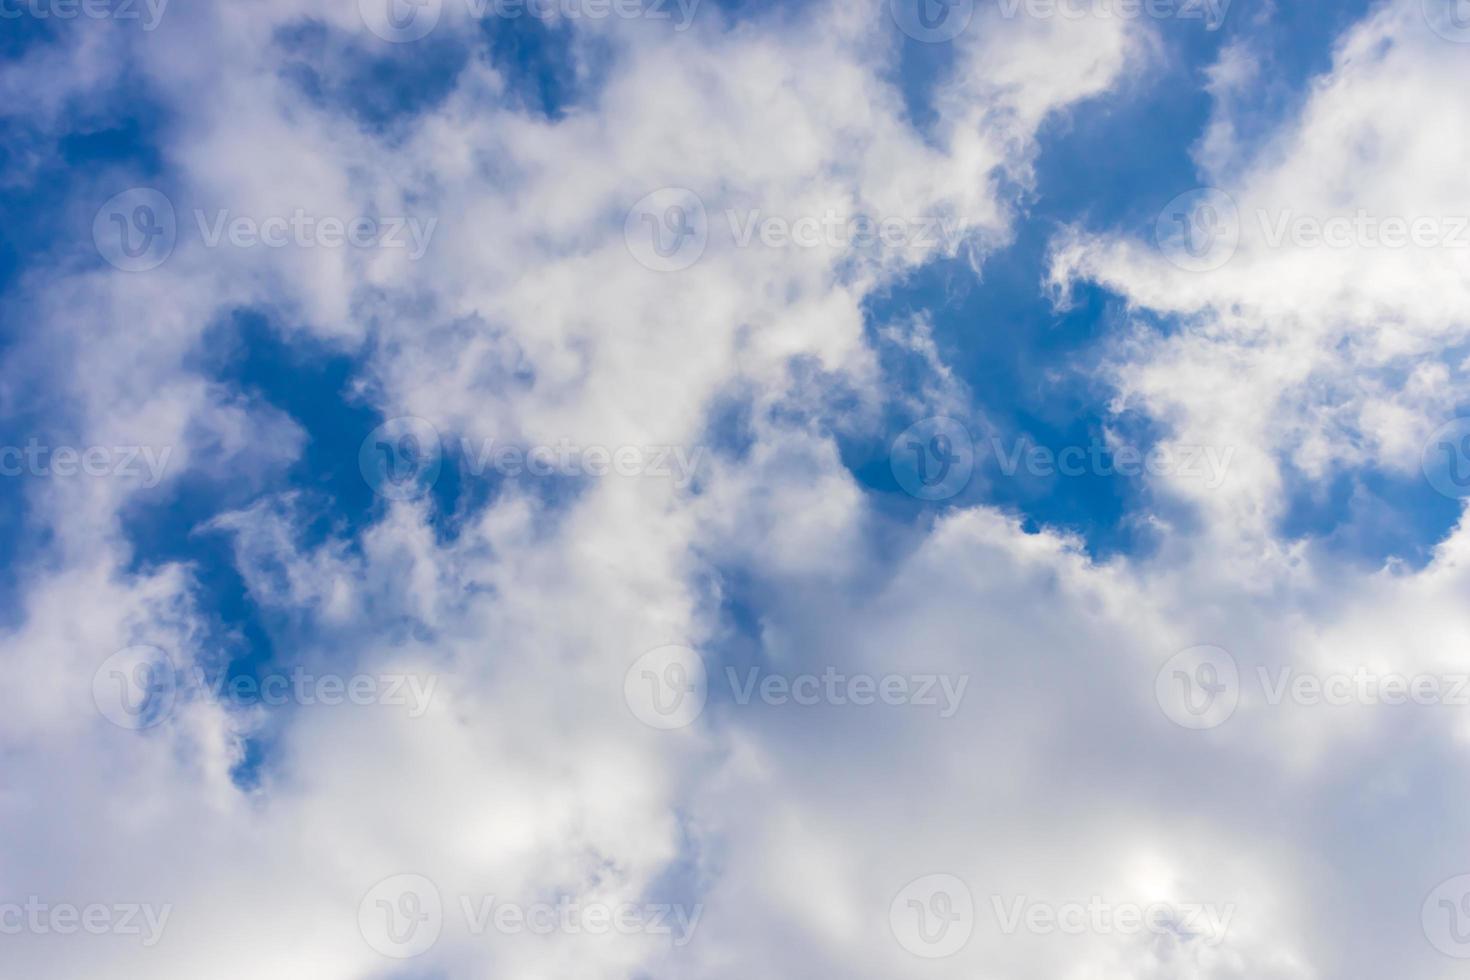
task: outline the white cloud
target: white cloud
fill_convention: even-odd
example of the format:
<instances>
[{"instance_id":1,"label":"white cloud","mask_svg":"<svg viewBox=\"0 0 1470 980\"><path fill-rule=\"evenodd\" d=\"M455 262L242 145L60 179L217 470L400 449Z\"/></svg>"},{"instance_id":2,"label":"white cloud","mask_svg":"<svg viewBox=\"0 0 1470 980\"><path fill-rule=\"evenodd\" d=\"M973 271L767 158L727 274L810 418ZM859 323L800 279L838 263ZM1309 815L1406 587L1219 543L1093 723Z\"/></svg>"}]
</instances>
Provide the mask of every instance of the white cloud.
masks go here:
<instances>
[{"instance_id":1,"label":"white cloud","mask_svg":"<svg viewBox=\"0 0 1470 980\"><path fill-rule=\"evenodd\" d=\"M894 527L868 503L817 419L850 394L846 426L869 430L890 399L864 332L862 301L948 248L742 248L723 233L726 209L947 218L965 231L972 260L1010 239L1014 217L999 178L1027 181L1041 122L1122 82L1158 51L1152 35L1120 22L980 19L959 41L930 132L914 128L893 84L897 37L881 7L838 4L729 22L712 9L683 35L622 21L587 25L576 44L608 43L613 55L596 92L554 120L505 104L506 79L476 52L441 103L375 130L292 87L275 34L314 17L334 32L323 74L351 78L352 45L383 53L349 4L188 8L110 55L141 70L169 117L162 153L183 230L173 256L152 274L56 270L25 283L40 329L10 361L66 383L55 397L79 440L143 432L178 449L179 471L242 481L297 458L305 437L277 412L203 380L188 358L219 315L250 305L365 361L358 395L385 414L429 418L444 437L610 445L699 444L714 400L735 390L752 403L750 451L712 456L697 493L649 477L591 479L559 503L516 482L448 539L435 533L425 501L396 502L362 533L308 544L297 497L271 498L216 518L284 663L437 680L421 717L383 704L241 712L190 689L166 723L142 733L113 728L89 704L92 673L113 650L145 641L166 648L182 667L218 665L187 565L137 572L120 522L141 489L118 482L34 497L62 546L24 582L21 623L0 639L11 682L0 728L14 787L0 794L12 846L0 850L0 880L53 901L169 902L174 910L162 943L6 936L6 959L29 976L357 978L396 975L357 931L358 904L378 880L407 872L432 878L452 912L439 943L411 968L523 977L752 976L1028 975L1201 978L1448 974L1419 936L1418 902L1451 866L1459 795L1440 785L1463 735L1451 712L1413 725L1382 709L1308 710L1243 691L1236 718L1208 733L1177 729L1153 701L1155 673L1173 652L1204 642L1229 648L1242 664L1446 671L1469 625L1459 607L1462 530L1418 573L1344 571L1275 536L1285 453L1310 475L1369 462L1406 470L1431 416L1455 399L1454 364L1420 364L1453 339L1463 275L1448 256L1264 248L1247 223L1234 261L1214 273L1185 273L1142 243L1072 232L1056 243L1056 285L1089 278L1186 325L1170 338L1138 330L1103 369L1120 394L1185 442L1237 445L1228 489L1195 496L1205 523L1150 558L1091 563L1075 542L975 507L923 528ZM1457 50L1427 32L1408 5L1384 8L1353 30L1300 114L1238 170L1220 129L1202 163L1241 207L1448 209L1456 206ZM622 702L624 674L641 653L669 642L701 647L723 686L725 572L752 580L762 663L784 671L969 674L965 710L948 719L913 705L796 711L714 697L696 726L669 733L643 726ZM658 936L471 936L457 915L459 897L704 904L695 942L676 949ZM262 218L304 207L332 216L416 214L439 219L429 251L208 249L188 231L195 206ZM992 901L1085 902L1228 907L1225 942L1191 933L1000 934ZM920 965L890 935L889 904L906 882L939 871L969 882L983 920L955 958ZM662 186L693 189L711 220L703 256L678 274L642 268L623 239L628 207ZM887 336L937 366L924 411L947 410L964 397L921 324ZM265 747L258 788L231 783L246 733ZM435 37L471 45L478 30L451 3ZM1412 806L1416 839L1365 855L1362 840L1397 833ZM1213 74L1221 97L1246 70L1238 49Z\"/></svg>"},{"instance_id":2,"label":"white cloud","mask_svg":"<svg viewBox=\"0 0 1470 980\"><path fill-rule=\"evenodd\" d=\"M1331 73L1314 80L1305 103L1247 154L1226 147L1234 82L1251 57L1231 46L1209 77L1221 107L1200 150L1201 183L1224 191L1233 207L1196 215L1196 244L1208 247L1208 271L1190 271L1153 242L1070 230L1054 243L1052 281L1060 287L1088 279L1124 295L1135 307L1178 318L1184 329L1166 336L1142 327L1121 350L1114 371L1122 402L1170 424L1178 441L1240 447L1228 492L1195 501L1217 513L1217 525L1256 540L1269 537L1282 512L1281 465L1285 460L1315 479L1373 464L1403 475L1416 473L1424 440L1464 400L1455 345L1463 343L1470 232L1466 176L1454 161L1461 157L1464 105L1453 96L1466 69L1462 48L1431 32L1418 3L1384 4L1337 41ZM1208 218L1238 229L1238 245L1209 237ZM1422 224L1422 245L1411 238L1415 221ZM1404 231L1388 231L1387 221L1403 222Z\"/></svg>"}]
</instances>

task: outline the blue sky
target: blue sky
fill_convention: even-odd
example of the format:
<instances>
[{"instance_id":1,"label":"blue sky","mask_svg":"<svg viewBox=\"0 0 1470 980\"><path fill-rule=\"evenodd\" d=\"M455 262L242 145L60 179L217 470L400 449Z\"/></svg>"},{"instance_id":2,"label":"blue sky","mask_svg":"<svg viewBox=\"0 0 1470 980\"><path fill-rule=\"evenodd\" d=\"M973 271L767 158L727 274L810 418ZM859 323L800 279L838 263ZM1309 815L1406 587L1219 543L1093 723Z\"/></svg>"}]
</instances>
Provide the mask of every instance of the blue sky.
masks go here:
<instances>
[{"instance_id":1,"label":"blue sky","mask_svg":"<svg viewBox=\"0 0 1470 980\"><path fill-rule=\"evenodd\" d=\"M873 322L915 312L931 315L946 360L976 395L972 410L998 425L1009 440L1025 435L1044 445L1089 444L1108 420L1107 391L1068 364L1087 360L1122 315L1118 298L1089 287L1075 309L1059 312L1043 290L1049 237L1058 224L1079 223L1098 231L1147 229L1169 191L1200 183L1189 149L1206 125L1212 105L1199 80L1223 46L1243 34L1263 47L1272 75L1251 116L1264 129L1295 108L1304 82L1325 68L1336 34L1368 5L1315 4L1313 11L1274 12L1265 31L1238 7L1217 32L1178 20L1161 23L1164 59L1119 98L1052 118L1037 135L1035 184L1016 194L1025 216L1012 243L988 260L981 277L962 259L935 261L871 300ZM383 127L442 101L469 56L485 58L508 78L508 103L553 120L595 93L595 81L581 82L569 61L568 28L529 19L483 21L481 36L465 43L435 42L431 51L373 48L357 51L342 85L326 86L312 65L330 39L325 25L309 19L280 34L290 64L285 75L310 101L339 109L369 127ZM279 483L322 493L320 521L360 526L374 500L333 447L370 418L346 393L359 357L282 339L290 325L276 322L268 309L232 312L203 339L215 378L285 411L311 435L307 454ZM1096 475L1078 479L977 483L965 500L1006 506L1040 524L1059 525L1083 534L1096 555L1150 546L1129 522L1143 488ZM65 188L68 174L125 166L167 183L158 155L165 124L141 86L125 92L130 111L116 120L78 119L77 129L60 135L59 165L42 186ZM138 559L218 562L219 553L186 533L190 527L243 502L219 498L220 487L178 488L178 498L157 505L160 527L137 530ZM1348 548L1366 550L1375 561L1395 554L1419 560L1455 519L1454 507L1412 485L1372 494L1377 504L1394 507L1381 496L1413 495L1420 518L1385 529L1351 532ZM76 235L55 236L45 224L65 195L53 199L17 198L6 202L7 281L19 276L25 255L47 256L76 245ZM916 125L926 125L933 88L953 59L950 47L904 39L898 68L904 97ZM1289 521L1290 533L1331 537L1354 518L1349 499L1360 482L1346 477L1321 500L1304 493ZM854 450L851 463L880 493L898 490L887 470L886 439ZM14 56L56 42L43 21L27 19ZM737 4L735 17L772 16L759 5ZM441 488L442 518L456 507L455 488ZM18 150L27 141L18 125L5 142ZM8 527L9 548L19 546L21 526ZM242 616L241 596L235 596L231 618ZM1009 330L975 329L999 321Z\"/></svg>"},{"instance_id":2,"label":"blue sky","mask_svg":"<svg viewBox=\"0 0 1470 980\"><path fill-rule=\"evenodd\" d=\"M13 105L0 116L0 646L13 675L0 741L16 780L0 798L0 944L28 976L627 977L1067 975L1140 978L1448 977L1470 950L1461 765L1467 457L1464 100L1466 38L1438 1L1231 3L1213 27L1160 0L1131 17L1114 0L594 3L546 0L537 10L460 0L181 6L35 2L4 9L0 77ZM28 899L109 907L107 928L77 937L29 915ZM1088 904L1168 911L1155 925L1037 926ZM474 912L490 898L552 917L542 935ZM114 920L129 903L170 918L146 944ZM634 909L637 928L596 937L586 910ZM891 222L899 237L854 244L854 221ZM1383 695L1384 677L1423 683L1406 705ZM1390 221L1423 229L1425 241L1385 245ZM694 913L680 942L650 922Z\"/></svg>"}]
</instances>

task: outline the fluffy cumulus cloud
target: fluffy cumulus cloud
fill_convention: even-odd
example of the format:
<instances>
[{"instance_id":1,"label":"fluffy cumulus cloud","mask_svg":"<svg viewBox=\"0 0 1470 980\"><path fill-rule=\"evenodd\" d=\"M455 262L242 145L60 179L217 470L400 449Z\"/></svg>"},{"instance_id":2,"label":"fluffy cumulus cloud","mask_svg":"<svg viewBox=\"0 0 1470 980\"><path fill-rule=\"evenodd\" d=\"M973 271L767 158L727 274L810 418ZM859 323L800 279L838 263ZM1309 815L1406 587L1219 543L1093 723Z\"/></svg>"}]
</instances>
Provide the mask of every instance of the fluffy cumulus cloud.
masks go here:
<instances>
[{"instance_id":1,"label":"fluffy cumulus cloud","mask_svg":"<svg viewBox=\"0 0 1470 980\"><path fill-rule=\"evenodd\" d=\"M927 416L990 431L956 348L1013 327L1001 316L946 326L950 281L917 312L887 315L883 301L934 274L977 283L1030 233L1044 141L1163 83L1185 18L1117 15L1109 5L817 3L795 7L535 5L261 2L138 6L140 19L16 11L29 30L1 67L9 194L45 209L7 279L0 409L27 477L10 481L12 574L0 623L0 752L0 961L13 976L151 978L691 977L1450 978L1470 951L1470 850L1463 841L1470 529L1449 521L1416 561L1354 555L1291 517L1337 482L1453 497L1461 431L1442 426L1465 401L1467 47L1444 10L1412 0L1374 6L1346 28L1280 111L1259 113L1251 92L1273 63L1246 29L1190 75L1209 116L1171 138L1191 152L1195 180L1146 227L1104 228L1084 215L1044 228L1046 265L1029 285L1063 313L1101 292L1118 304L1086 369L1104 434L1142 417L1176 461L1207 448L1229 471L1203 482L1185 464L1142 469L1149 493L1128 520L1156 530L1158 547L1114 552L982 497L914 501L854 457ZM131 148L78 163L83 148L121 131ZM329 365L304 390L288 365Z\"/></svg>"},{"instance_id":2,"label":"fluffy cumulus cloud","mask_svg":"<svg viewBox=\"0 0 1470 980\"><path fill-rule=\"evenodd\" d=\"M1337 470L1375 465L1400 473L1417 472L1424 440L1466 398L1462 368L1467 280L1466 175L1460 166L1463 108L1452 94L1467 68L1463 43L1451 43L1449 12L1431 3L1383 4L1335 41L1330 72L1314 80L1289 118L1242 148L1235 125L1241 95L1256 83L1250 52L1230 48L1209 76L1215 116L1196 148L1199 189L1185 188L1150 237L1108 237L1075 230L1056 241L1052 277L1060 288L1087 279L1121 292L1136 308L1180 316L1190 327L1168 336L1144 331L1115 364L1120 398L1170 422L1182 439L1248 442L1236 495L1218 501L1254 532L1265 533L1281 507L1284 465L1321 481ZM1195 224L1184 241L1176 219L1186 212Z\"/></svg>"}]
</instances>

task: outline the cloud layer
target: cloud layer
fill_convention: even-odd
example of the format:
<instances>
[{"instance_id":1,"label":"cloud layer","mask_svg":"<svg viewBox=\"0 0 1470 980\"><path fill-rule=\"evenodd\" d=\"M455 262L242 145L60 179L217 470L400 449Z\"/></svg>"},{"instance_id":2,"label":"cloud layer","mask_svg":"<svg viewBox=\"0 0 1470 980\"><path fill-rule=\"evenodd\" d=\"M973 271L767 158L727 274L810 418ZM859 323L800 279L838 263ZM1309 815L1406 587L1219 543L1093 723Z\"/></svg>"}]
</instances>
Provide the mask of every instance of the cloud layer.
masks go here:
<instances>
[{"instance_id":1,"label":"cloud layer","mask_svg":"<svg viewBox=\"0 0 1470 980\"><path fill-rule=\"evenodd\" d=\"M0 69L7 99L12 194L37 188L76 131L147 117L154 151L73 176L54 221L67 229L15 278L5 308L28 324L7 346L0 407L49 446L168 447L156 477L25 480L16 501L33 536L3 633L0 739L11 776L0 796L0 904L136 906L140 929L68 930L48 911L0 939L6 962L28 977L689 977L1449 978L1460 954L1452 877L1470 870L1455 772L1467 733L1453 689L1470 622L1461 602L1470 532L1455 525L1420 565L1341 563L1325 542L1283 529L1294 495L1348 473L1418 482L1426 440L1462 403L1464 252L1442 241L1388 248L1353 223L1342 246L1304 241L1297 218L1434 218L1446 238L1463 203L1463 46L1433 30L1417 2L1380 5L1335 42L1330 67L1268 132L1251 132L1240 104L1260 65L1235 41L1204 75L1212 116L1193 146L1201 187L1174 209L1195 224L1135 234L1075 223L1052 234L1047 289L1059 305L1100 286L1126 307L1091 373L1114 397L1104 428L1135 412L1169 445L1231 449L1225 480L1145 472L1161 547L1100 559L1076 536L983 504L895 508L844 460L848 440L891 441L890 419L956 415L980 434L987 424L924 317L874 323L871 303L940 265L977 278L1026 223L1044 134L1145 86L1172 53L1168 26L1148 18L1014 15L982 3L942 46L914 38L913 8L853 3L516 22L448 1L424 38L384 41L407 22L353 4L274 1L168 8L152 30L111 20L67 22ZM345 389L320 395L354 418L420 420L326 436L210 365L243 315L261 317L288 356L350 362ZM249 643L213 608L203 561L147 553L139 514L170 501L189 540L217 539L274 652L236 689ZM322 458L375 492L365 519L333 512ZM1428 704L1394 704L1390 676L1433 679ZM1367 674L1376 694L1323 699L1322 680ZM922 378L905 386L885 367L885 344L908 351ZM163 198L127 197L93 242L98 207L132 187ZM532 96L541 58L562 74L555 96ZM692 693L699 704L669 725L663 699ZM513 33L523 61L496 54Z\"/></svg>"}]
</instances>

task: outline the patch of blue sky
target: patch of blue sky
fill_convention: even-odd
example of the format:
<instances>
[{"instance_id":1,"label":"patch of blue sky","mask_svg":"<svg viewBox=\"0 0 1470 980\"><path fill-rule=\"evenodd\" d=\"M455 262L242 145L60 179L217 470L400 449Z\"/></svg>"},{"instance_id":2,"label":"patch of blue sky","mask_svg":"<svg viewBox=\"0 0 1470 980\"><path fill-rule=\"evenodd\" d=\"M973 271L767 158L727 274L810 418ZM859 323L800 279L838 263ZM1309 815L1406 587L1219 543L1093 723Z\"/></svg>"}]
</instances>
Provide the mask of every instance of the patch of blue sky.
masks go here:
<instances>
[{"instance_id":1,"label":"patch of blue sky","mask_svg":"<svg viewBox=\"0 0 1470 980\"><path fill-rule=\"evenodd\" d=\"M68 415L63 402L27 356L25 345L46 346L47 338L36 335L23 282L25 275L61 264L106 265L91 244L91 215L74 207L75 200L88 198L100 174L119 169L152 180L163 171L156 138L166 120L156 106L142 93L135 99L117 99L105 106L79 106L59 131L42 133L18 124L12 116L0 120L0 238L0 445L25 447L33 440L44 446L69 444ZM0 477L0 625L18 619L17 588L27 569L45 564L52 535L31 522L30 494L44 492L43 477L26 473ZM77 26L23 17L6 21L0 58L7 61L23 57L37 47L54 44L60 32Z\"/></svg>"},{"instance_id":2,"label":"patch of blue sky","mask_svg":"<svg viewBox=\"0 0 1470 980\"><path fill-rule=\"evenodd\" d=\"M318 21L304 21L289 29L278 31L275 40L289 59L284 62L283 74L301 94L318 107L342 111L366 127L380 130L437 106L453 90L460 72L473 55L467 45L451 32L438 31L411 43L390 43L365 34L348 38L335 33Z\"/></svg>"},{"instance_id":3,"label":"patch of blue sky","mask_svg":"<svg viewBox=\"0 0 1470 980\"><path fill-rule=\"evenodd\" d=\"M466 67L479 57L487 60L505 81L504 102L507 107L555 119L597 92L611 62L611 46L592 35L581 34L571 25L516 9L517 16L500 15L493 0L466 6L477 15L478 43L470 35L438 29L412 42L394 43L366 34L343 35L311 19L277 32L276 41L288 57L283 74L303 96L319 107L343 112L366 127L383 132L438 106L454 89Z\"/></svg>"},{"instance_id":4,"label":"patch of blue sky","mask_svg":"<svg viewBox=\"0 0 1470 980\"><path fill-rule=\"evenodd\" d=\"M1052 526L1081 535L1093 556L1145 553L1159 542L1152 524L1139 518L1150 511L1187 526L1191 516L1155 497L1144 477L1119 475L1114 457L1076 476L1013 465L1017 446L1038 445L1054 456L1073 446L1090 452L1108 437L1146 454L1162 433L1144 419L1111 413L1112 390L1093 375L1099 357L1123 322L1144 319L1163 333L1182 328L1178 322L1126 309L1120 298L1084 283L1063 309L1055 306L1044 288L1050 237L1065 224L1150 241L1159 211L1171 198L1202 183L1192 152L1213 111L1205 74L1227 44L1241 43L1261 62L1260 83L1232 96L1232 116L1248 152L1300 108L1310 77L1329 68L1335 39L1370 6L1369 2L1285 4L1266 11L1235 3L1218 31L1181 19L1156 21L1167 53L1161 64L1109 93L1050 119L1040 134L1034 188L1021 194L1014 242L987 258L977 279L963 260L933 262L898 288L870 300L867 311L877 345L876 328L922 315L930 319L941 358L968 386L975 400L965 421L976 442L975 476L962 493L936 504L907 499L890 471L887 441L845 441L842 454L861 482L883 495L879 506L896 516L982 502L1014 511L1027 527ZM1327 545L1376 563L1395 557L1417 566L1454 523L1459 509L1421 481L1378 473L1342 474L1330 489L1294 484L1283 533L1321 538ZM947 45L904 42L900 76L915 123L923 126L932 89L948 69ZM888 347L883 358L889 381L912 394L922 382L909 355ZM916 420L893 414L888 440Z\"/></svg>"}]
</instances>

